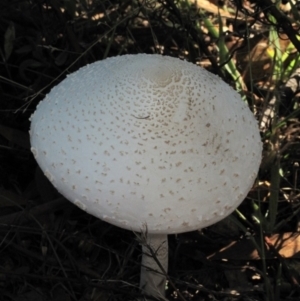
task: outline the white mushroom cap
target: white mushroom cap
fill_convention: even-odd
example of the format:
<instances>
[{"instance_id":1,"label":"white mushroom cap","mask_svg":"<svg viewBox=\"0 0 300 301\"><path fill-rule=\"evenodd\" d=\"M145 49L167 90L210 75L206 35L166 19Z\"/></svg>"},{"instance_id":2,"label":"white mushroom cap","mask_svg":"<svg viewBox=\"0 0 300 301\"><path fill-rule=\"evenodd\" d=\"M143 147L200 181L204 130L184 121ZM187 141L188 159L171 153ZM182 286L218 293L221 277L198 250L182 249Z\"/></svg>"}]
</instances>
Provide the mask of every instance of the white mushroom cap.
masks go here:
<instances>
[{"instance_id":1,"label":"white mushroom cap","mask_svg":"<svg viewBox=\"0 0 300 301\"><path fill-rule=\"evenodd\" d=\"M123 228L139 231L146 225L149 233L179 233L206 227L226 217L243 201L255 180L261 160L261 143L257 123L252 113L235 91L218 77L195 65L175 58L157 55L138 54L113 57L84 67L69 76L52 90L38 106L32 117L31 130L32 152L45 174L60 193L82 209L103 220Z\"/></svg>"}]
</instances>

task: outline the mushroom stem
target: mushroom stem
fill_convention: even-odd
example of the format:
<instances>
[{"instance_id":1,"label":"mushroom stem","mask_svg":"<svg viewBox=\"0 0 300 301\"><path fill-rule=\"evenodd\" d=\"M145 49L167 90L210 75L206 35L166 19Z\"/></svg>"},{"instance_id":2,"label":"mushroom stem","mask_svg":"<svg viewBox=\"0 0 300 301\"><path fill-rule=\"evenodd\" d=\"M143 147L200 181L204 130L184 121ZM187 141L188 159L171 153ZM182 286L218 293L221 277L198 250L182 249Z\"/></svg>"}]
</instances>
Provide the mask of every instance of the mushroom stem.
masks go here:
<instances>
[{"instance_id":1,"label":"mushroom stem","mask_svg":"<svg viewBox=\"0 0 300 301\"><path fill-rule=\"evenodd\" d=\"M168 268L168 239L167 234L150 234L148 232L142 244L142 262L140 283L140 287L144 294L152 296L158 300L166 300L165 296L166 276Z\"/></svg>"}]
</instances>

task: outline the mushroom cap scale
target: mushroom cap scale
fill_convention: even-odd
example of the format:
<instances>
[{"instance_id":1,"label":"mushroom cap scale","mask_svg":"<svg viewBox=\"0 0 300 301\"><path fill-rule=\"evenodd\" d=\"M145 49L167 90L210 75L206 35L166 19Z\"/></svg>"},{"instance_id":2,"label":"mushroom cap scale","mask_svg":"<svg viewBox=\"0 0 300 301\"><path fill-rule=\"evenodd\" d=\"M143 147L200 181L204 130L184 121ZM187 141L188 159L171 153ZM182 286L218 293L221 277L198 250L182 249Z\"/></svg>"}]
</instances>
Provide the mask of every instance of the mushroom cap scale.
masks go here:
<instances>
[{"instance_id":1,"label":"mushroom cap scale","mask_svg":"<svg viewBox=\"0 0 300 301\"><path fill-rule=\"evenodd\" d=\"M175 58L158 55L137 54L109 58L86 66L69 76L53 89L39 105L32 117L30 134L33 154L45 174L60 193L83 210L105 221L130 230L139 231L146 225L149 233L178 233L190 231L208 226L226 217L241 203L251 188L256 177L261 159L261 143L257 123L252 113L235 91L218 77L195 65Z\"/></svg>"}]
</instances>

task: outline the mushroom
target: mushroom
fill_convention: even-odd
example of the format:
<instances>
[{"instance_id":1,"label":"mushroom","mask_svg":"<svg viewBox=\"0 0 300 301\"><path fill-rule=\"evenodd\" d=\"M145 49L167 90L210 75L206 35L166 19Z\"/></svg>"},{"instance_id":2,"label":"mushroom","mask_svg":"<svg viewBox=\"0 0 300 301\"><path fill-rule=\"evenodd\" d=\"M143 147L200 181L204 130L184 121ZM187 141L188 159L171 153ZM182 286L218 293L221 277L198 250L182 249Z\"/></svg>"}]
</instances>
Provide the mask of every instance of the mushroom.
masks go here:
<instances>
[{"instance_id":1,"label":"mushroom","mask_svg":"<svg viewBox=\"0 0 300 301\"><path fill-rule=\"evenodd\" d=\"M69 76L54 88L38 106L31 118L31 150L44 173L61 194L83 210L109 223L132 231L141 232L146 229L147 243L143 248L143 254L140 286L144 293L163 300L166 278L161 268L167 272L168 250L167 235L195 230L214 224L229 215L244 200L256 177L260 163L262 146L256 120L237 92L219 78L200 67L177 58L158 55L136 54L109 58L86 66Z\"/></svg>"}]
</instances>

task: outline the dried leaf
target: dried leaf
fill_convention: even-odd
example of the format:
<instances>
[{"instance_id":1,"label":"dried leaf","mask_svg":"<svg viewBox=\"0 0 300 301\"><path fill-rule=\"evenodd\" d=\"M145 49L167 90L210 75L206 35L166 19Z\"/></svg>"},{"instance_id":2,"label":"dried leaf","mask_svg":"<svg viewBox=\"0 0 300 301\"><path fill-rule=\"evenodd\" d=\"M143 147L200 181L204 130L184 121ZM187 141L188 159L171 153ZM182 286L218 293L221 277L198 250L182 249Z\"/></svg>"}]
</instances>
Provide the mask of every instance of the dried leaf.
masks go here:
<instances>
[{"instance_id":1,"label":"dried leaf","mask_svg":"<svg viewBox=\"0 0 300 301\"><path fill-rule=\"evenodd\" d=\"M58 66L63 66L66 62L68 58L69 55L67 51L64 51L62 52L57 56L55 60L55 64Z\"/></svg>"},{"instance_id":2,"label":"dried leaf","mask_svg":"<svg viewBox=\"0 0 300 301\"><path fill-rule=\"evenodd\" d=\"M244 240L231 242L231 243L217 252L207 257L211 260L229 259L230 260L256 260L260 259L259 253L255 248L253 243L248 239L242 239ZM288 232L281 234L274 234L269 238L269 242L276 250L282 257L289 258L293 257L298 259L300 255L300 237L299 233L292 233ZM267 249L266 258L269 259L273 258L271 253Z\"/></svg>"},{"instance_id":3,"label":"dried leaf","mask_svg":"<svg viewBox=\"0 0 300 301\"><path fill-rule=\"evenodd\" d=\"M25 72L29 68L33 69L38 68L43 66L43 64L36 60L32 59L29 59L22 62L19 67L19 71L22 78L28 82L28 77Z\"/></svg>"},{"instance_id":4,"label":"dried leaf","mask_svg":"<svg viewBox=\"0 0 300 301\"><path fill-rule=\"evenodd\" d=\"M10 23L5 33L4 38L4 44L5 60L8 60L12 52L14 44L15 38L15 27L13 22L10 22Z\"/></svg>"}]
</instances>

